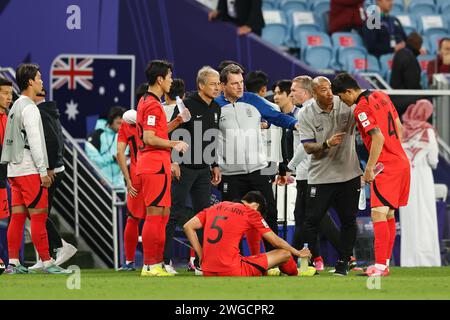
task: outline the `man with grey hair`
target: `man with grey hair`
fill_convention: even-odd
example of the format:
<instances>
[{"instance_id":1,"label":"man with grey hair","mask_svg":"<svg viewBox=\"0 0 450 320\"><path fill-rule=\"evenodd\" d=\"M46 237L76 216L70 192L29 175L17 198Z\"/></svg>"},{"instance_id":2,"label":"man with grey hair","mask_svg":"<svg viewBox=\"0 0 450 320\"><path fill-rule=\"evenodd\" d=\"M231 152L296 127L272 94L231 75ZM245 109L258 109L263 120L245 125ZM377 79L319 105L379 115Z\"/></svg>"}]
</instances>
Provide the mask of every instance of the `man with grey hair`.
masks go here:
<instances>
[{"instance_id":1,"label":"man with grey hair","mask_svg":"<svg viewBox=\"0 0 450 320\"><path fill-rule=\"evenodd\" d=\"M263 144L260 121L262 117L274 125L290 129L297 128L297 120L274 109L268 101L253 93L244 92L243 70L239 66L232 64L224 68L220 75L223 94L215 99L221 107L222 113L219 125L218 161L222 171L223 177L220 187L222 194L222 200L229 201L240 199L249 191L260 191L268 203L267 223L274 232L278 233L276 206L273 193L271 179L267 176L271 173L264 170L267 166L266 151ZM266 241L266 249L272 248Z\"/></svg>"},{"instance_id":2,"label":"man with grey hair","mask_svg":"<svg viewBox=\"0 0 450 320\"><path fill-rule=\"evenodd\" d=\"M217 139L221 109L214 99L220 95L220 89L219 72L208 66L200 68L196 80L198 91L188 97L184 101L185 106L190 110L191 120L180 125L172 134L172 139L176 138L187 142L190 147L181 158L177 152L172 152L172 160L175 173L172 185L172 203L170 217L166 227L166 239L164 251L164 261L166 272L177 273L171 265L171 257L172 241L176 225L182 225L190 218L185 215L187 196L191 195L193 211L194 215L210 206L211 184L218 185L221 180L221 172L215 160L216 154ZM172 117L176 117L179 112L176 108Z\"/></svg>"},{"instance_id":3,"label":"man with grey hair","mask_svg":"<svg viewBox=\"0 0 450 320\"><path fill-rule=\"evenodd\" d=\"M318 239L318 234L321 222L330 207L334 208L339 216L341 227L340 244L338 249L339 255L335 271L335 275L347 275L356 237L356 215L358 211L359 192L361 187L361 177L362 173L355 147L355 120L353 116L353 108L348 108L337 96L333 96L330 81L324 77L316 77L312 82L313 96L315 100L309 107L305 108L300 117L300 138L307 153L312 155L308 173L308 181L306 205L305 232L305 238L311 247L315 247Z\"/></svg>"},{"instance_id":4,"label":"man with grey hair","mask_svg":"<svg viewBox=\"0 0 450 320\"><path fill-rule=\"evenodd\" d=\"M294 248L301 248L306 241L304 234L305 226L307 192L308 180L308 172L311 161L311 155L307 154L302 143L300 141L300 134L298 131L294 133L294 155L288 165L289 169L295 172L297 193L294 212L295 222L295 228L293 242ZM296 77L292 81L291 92L290 96L294 104L298 106L300 110L297 114L298 121L307 107L309 109L314 101L313 95L312 84L313 79L309 76L304 75ZM338 249L340 240L340 232L330 215L326 213L323 218L320 225L320 234L326 237L336 249ZM324 271L324 262L320 252L320 243L318 240L314 247L309 247L312 253L312 259L314 265L318 271Z\"/></svg>"}]
</instances>

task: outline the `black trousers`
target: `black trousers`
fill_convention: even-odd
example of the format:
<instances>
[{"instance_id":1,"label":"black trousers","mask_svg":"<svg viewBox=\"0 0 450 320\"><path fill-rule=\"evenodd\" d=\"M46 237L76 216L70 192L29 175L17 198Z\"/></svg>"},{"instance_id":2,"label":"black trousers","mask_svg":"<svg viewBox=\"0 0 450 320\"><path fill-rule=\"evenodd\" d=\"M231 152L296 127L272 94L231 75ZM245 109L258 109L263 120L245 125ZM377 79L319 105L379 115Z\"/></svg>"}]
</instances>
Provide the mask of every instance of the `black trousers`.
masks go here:
<instances>
[{"instance_id":1,"label":"black trousers","mask_svg":"<svg viewBox=\"0 0 450 320\"><path fill-rule=\"evenodd\" d=\"M222 181L219 187L222 194L222 201L239 201L248 191L260 191L266 199L268 210L267 215L265 219L270 228L278 235L277 210L272 185L272 176L262 175L260 170L256 171L248 174L236 175L222 176ZM265 241L266 252L272 250L273 246L269 243Z\"/></svg>"},{"instance_id":2,"label":"black trousers","mask_svg":"<svg viewBox=\"0 0 450 320\"><path fill-rule=\"evenodd\" d=\"M189 194L191 196L194 215L206 208L210 206L211 190L211 174L209 166L203 169L191 169L182 165L180 166L181 174L180 181L174 178L172 181L172 189L171 191L172 203L169 220L166 226L166 237L164 249L164 263L169 264L171 257L171 251L174 234L177 224L182 225L190 219L186 214L186 201ZM197 232L201 245L203 232Z\"/></svg>"},{"instance_id":3,"label":"black trousers","mask_svg":"<svg viewBox=\"0 0 450 320\"><path fill-rule=\"evenodd\" d=\"M308 185L307 192L306 208L305 231L305 238L312 248L316 247L321 223L329 208L332 207L337 211L341 224L341 229L339 251L340 260L349 261L353 253L357 230L356 221L356 217L358 210L358 206L360 183L360 176L346 182L338 183L326 184Z\"/></svg>"},{"instance_id":4,"label":"black trousers","mask_svg":"<svg viewBox=\"0 0 450 320\"><path fill-rule=\"evenodd\" d=\"M54 224L50 218L51 209L53 205L53 202L56 190L61 182L62 179L65 173L61 172L57 173L54 181L48 189L48 218L46 224L47 232L48 236L49 248L50 255L52 256L56 249L62 247L62 239Z\"/></svg>"},{"instance_id":5,"label":"black trousers","mask_svg":"<svg viewBox=\"0 0 450 320\"><path fill-rule=\"evenodd\" d=\"M306 242L305 233L306 207L307 197L307 189L308 185L307 180L297 180L296 183L297 192L296 201L294 212L295 222L295 227L293 245L296 249L301 249ZM324 216L320 224L319 233L327 238L339 253L340 237L340 231L331 217L328 212ZM309 246L313 258L320 257L320 237L319 235L316 244L314 247Z\"/></svg>"}]
</instances>

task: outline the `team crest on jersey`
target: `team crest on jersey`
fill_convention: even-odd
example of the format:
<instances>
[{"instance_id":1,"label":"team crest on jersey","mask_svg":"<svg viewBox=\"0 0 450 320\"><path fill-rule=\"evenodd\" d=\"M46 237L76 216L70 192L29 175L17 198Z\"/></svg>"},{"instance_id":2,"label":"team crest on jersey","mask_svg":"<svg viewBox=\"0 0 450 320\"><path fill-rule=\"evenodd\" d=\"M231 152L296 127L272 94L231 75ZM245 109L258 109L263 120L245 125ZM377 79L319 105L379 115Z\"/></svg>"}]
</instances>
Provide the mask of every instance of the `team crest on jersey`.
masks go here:
<instances>
[{"instance_id":1,"label":"team crest on jersey","mask_svg":"<svg viewBox=\"0 0 450 320\"><path fill-rule=\"evenodd\" d=\"M358 117L358 118L361 122L367 120L367 116L365 112L363 112L359 114Z\"/></svg>"},{"instance_id":2,"label":"team crest on jersey","mask_svg":"<svg viewBox=\"0 0 450 320\"><path fill-rule=\"evenodd\" d=\"M371 121L367 120L363 122L362 121L362 125L364 128L368 126L369 124L370 126L370 122Z\"/></svg>"},{"instance_id":3,"label":"team crest on jersey","mask_svg":"<svg viewBox=\"0 0 450 320\"><path fill-rule=\"evenodd\" d=\"M249 108L247 108L246 111L248 117L252 117L252 110Z\"/></svg>"},{"instance_id":4,"label":"team crest on jersey","mask_svg":"<svg viewBox=\"0 0 450 320\"><path fill-rule=\"evenodd\" d=\"M218 114L216 113L214 113L214 118L216 120L214 120L216 124L218 121Z\"/></svg>"},{"instance_id":5,"label":"team crest on jersey","mask_svg":"<svg viewBox=\"0 0 450 320\"><path fill-rule=\"evenodd\" d=\"M261 219L261 221L265 228L269 228L269 226L265 220L266 219Z\"/></svg>"},{"instance_id":6,"label":"team crest on jersey","mask_svg":"<svg viewBox=\"0 0 450 320\"><path fill-rule=\"evenodd\" d=\"M223 183L223 191L224 193L228 192L228 183L224 182L226 183Z\"/></svg>"},{"instance_id":7,"label":"team crest on jersey","mask_svg":"<svg viewBox=\"0 0 450 320\"><path fill-rule=\"evenodd\" d=\"M147 125L154 126L155 126L156 122L156 116L152 115L149 115L147 121Z\"/></svg>"},{"instance_id":8,"label":"team crest on jersey","mask_svg":"<svg viewBox=\"0 0 450 320\"><path fill-rule=\"evenodd\" d=\"M316 191L317 193L316 187L311 187L310 193L310 197L313 198L317 197L316 196Z\"/></svg>"}]
</instances>

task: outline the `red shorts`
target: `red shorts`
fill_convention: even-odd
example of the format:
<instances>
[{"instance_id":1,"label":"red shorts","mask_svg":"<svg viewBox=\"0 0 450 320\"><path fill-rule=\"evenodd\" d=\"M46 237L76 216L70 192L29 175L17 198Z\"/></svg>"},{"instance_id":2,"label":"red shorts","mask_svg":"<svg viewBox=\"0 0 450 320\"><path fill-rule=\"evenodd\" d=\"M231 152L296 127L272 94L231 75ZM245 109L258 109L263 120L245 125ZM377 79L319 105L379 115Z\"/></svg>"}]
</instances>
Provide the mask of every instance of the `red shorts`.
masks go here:
<instances>
[{"instance_id":1,"label":"red shorts","mask_svg":"<svg viewBox=\"0 0 450 320\"><path fill-rule=\"evenodd\" d=\"M247 257L241 257L241 263L240 267L228 272L208 272L204 271L203 274L205 276L242 276L244 277L263 276L267 273L268 265L267 255L264 253L261 254Z\"/></svg>"},{"instance_id":2,"label":"red shorts","mask_svg":"<svg viewBox=\"0 0 450 320\"><path fill-rule=\"evenodd\" d=\"M8 198L7 189L5 188L1 188L0 191L0 219L4 219L9 217L9 209Z\"/></svg>"},{"instance_id":3,"label":"red shorts","mask_svg":"<svg viewBox=\"0 0 450 320\"><path fill-rule=\"evenodd\" d=\"M39 174L35 174L31 175L16 177L12 177L8 178L11 188L11 207L23 205L30 209L41 209L48 208L48 193L47 188L41 187L41 180Z\"/></svg>"},{"instance_id":4,"label":"red shorts","mask_svg":"<svg viewBox=\"0 0 450 320\"><path fill-rule=\"evenodd\" d=\"M378 207L387 206L393 209L397 209L402 206L406 206L409 198L410 184L410 168L408 168L396 171L397 172L381 172L371 184L371 208Z\"/></svg>"},{"instance_id":5,"label":"red shorts","mask_svg":"<svg viewBox=\"0 0 450 320\"><path fill-rule=\"evenodd\" d=\"M170 162L168 163L161 163L161 168L158 172L154 173L144 173L140 175L145 206L147 207L151 206L160 207L171 207L171 173Z\"/></svg>"},{"instance_id":6,"label":"red shorts","mask_svg":"<svg viewBox=\"0 0 450 320\"><path fill-rule=\"evenodd\" d=\"M145 219L146 213L146 207L144 202L144 198L142 189L141 176L135 176L137 175L131 177L133 187L138 191L138 195L134 198L127 194L127 209L131 216L138 219Z\"/></svg>"}]
</instances>

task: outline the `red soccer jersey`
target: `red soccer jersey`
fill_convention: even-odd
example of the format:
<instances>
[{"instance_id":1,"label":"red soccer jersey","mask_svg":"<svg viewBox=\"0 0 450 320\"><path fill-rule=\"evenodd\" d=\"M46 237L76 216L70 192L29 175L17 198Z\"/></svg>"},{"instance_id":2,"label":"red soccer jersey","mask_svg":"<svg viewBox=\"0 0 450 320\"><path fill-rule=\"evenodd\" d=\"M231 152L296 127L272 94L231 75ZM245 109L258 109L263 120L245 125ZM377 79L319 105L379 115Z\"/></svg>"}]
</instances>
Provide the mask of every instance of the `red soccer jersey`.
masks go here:
<instances>
[{"instance_id":1,"label":"red soccer jersey","mask_svg":"<svg viewBox=\"0 0 450 320\"><path fill-rule=\"evenodd\" d=\"M226 202L222 202L200 212L196 216L202 223L204 231L202 269L207 272L226 272L240 267L240 255L239 244L245 232L252 229L256 229L261 235L271 231L271 230L263 218L260 213L247 207L241 203Z\"/></svg>"},{"instance_id":2,"label":"red soccer jersey","mask_svg":"<svg viewBox=\"0 0 450 320\"><path fill-rule=\"evenodd\" d=\"M120 128L118 132L118 142L122 142L127 144L129 148L130 154L130 176L132 177L136 175L137 151L138 153L137 144L138 140L139 140L137 132L136 126L123 121Z\"/></svg>"},{"instance_id":3,"label":"red soccer jersey","mask_svg":"<svg viewBox=\"0 0 450 320\"><path fill-rule=\"evenodd\" d=\"M170 163L171 152L170 148L163 149L145 145L143 141L143 135L144 131L149 130L154 131L156 136L162 139L169 140L166 116L163 108L158 97L152 93L148 93L140 100L137 109L137 117L136 124L139 140L138 147L137 170L137 174L150 173L155 173L161 170L161 163Z\"/></svg>"},{"instance_id":4,"label":"red soccer jersey","mask_svg":"<svg viewBox=\"0 0 450 320\"><path fill-rule=\"evenodd\" d=\"M372 140L368 132L375 128L379 128L385 139L382 151L378 161L384 164L384 171L394 171L400 169L409 167L409 161L400 142L396 128L396 120L399 116L389 97L385 94L377 91L373 92L368 91L364 91L358 98L356 102L357 105L354 112L359 131L367 149L370 153L371 144Z\"/></svg>"}]
</instances>

